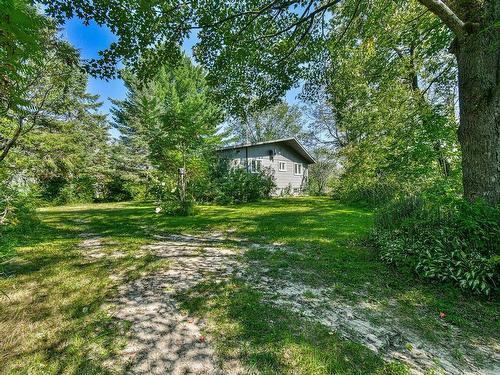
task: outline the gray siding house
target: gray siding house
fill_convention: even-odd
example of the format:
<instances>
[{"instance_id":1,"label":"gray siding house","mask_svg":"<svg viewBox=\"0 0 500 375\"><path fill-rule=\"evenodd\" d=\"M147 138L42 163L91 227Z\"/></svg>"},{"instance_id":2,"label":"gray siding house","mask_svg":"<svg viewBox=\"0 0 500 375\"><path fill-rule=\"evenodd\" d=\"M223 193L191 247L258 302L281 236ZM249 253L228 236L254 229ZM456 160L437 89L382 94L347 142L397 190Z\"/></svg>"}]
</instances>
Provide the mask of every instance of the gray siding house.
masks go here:
<instances>
[{"instance_id":1,"label":"gray siding house","mask_svg":"<svg viewBox=\"0 0 500 375\"><path fill-rule=\"evenodd\" d=\"M228 160L231 168L246 168L250 173L259 171L265 168L269 168L274 177L277 188L275 194L279 195L287 193L292 194L299 194L305 190L307 186L309 165L314 164L315 160L295 137L262 142L236 145L222 148L217 150L219 157Z\"/></svg>"}]
</instances>

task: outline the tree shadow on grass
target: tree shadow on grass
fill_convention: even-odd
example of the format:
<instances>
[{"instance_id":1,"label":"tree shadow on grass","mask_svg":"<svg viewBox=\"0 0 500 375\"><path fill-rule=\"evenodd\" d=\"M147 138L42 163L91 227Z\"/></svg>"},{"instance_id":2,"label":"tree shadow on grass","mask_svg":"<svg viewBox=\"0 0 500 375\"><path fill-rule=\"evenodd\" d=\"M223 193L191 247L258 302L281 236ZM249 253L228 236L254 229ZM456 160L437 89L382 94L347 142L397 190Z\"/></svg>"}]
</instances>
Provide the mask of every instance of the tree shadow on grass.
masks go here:
<instances>
[{"instance_id":1,"label":"tree shadow on grass","mask_svg":"<svg viewBox=\"0 0 500 375\"><path fill-rule=\"evenodd\" d=\"M124 253L123 257L105 257L90 260L85 257L85 250L78 245L84 239L78 236L83 230L87 230L88 223L68 226L79 214L75 213L45 217L30 233L10 233L3 243L2 253L7 255L2 263L2 273L0 277L0 319L0 373L24 373L30 368L37 368L43 374L60 373L98 374L110 372L104 363L116 354L120 347L125 330L122 322L110 317L102 307L115 293L116 284L109 277L122 272L127 279L149 272L163 259L150 255L135 257L133 253ZM106 243L100 251L108 251Z\"/></svg>"},{"instance_id":2,"label":"tree shadow on grass","mask_svg":"<svg viewBox=\"0 0 500 375\"><path fill-rule=\"evenodd\" d=\"M59 314L72 322L61 334L61 343L53 343L53 339L41 340L31 360L36 357L48 362L58 363L58 372L81 367L83 373L100 372L98 364L110 355L120 335L117 328L101 329L109 324L105 317L96 316L100 305L112 291L106 281L108 276L125 269L145 270L160 260L152 258L143 263L130 256L118 259L101 258L91 263L84 262L75 248L79 232L96 233L103 237L115 237L125 241L150 241L153 234L212 231L236 228L234 234L265 245L275 242L283 243L283 251L271 251L264 247L249 250L244 257L248 261L258 261L260 266L278 274L289 269L289 277L312 284L336 285L338 294L347 298L390 302L395 300L397 305L383 304L384 314L397 312L402 319L406 319L422 332L437 333L448 330L437 317L438 311L445 311L449 322L463 329L464 337L493 341L498 340L498 303L463 294L455 288L444 285L430 285L391 268L380 262L375 252L352 241L367 233L371 225L370 211L350 207L325 199L278 199L239 206L222 207L205 205L195 217L168 217L156 215L152 206L147 204L96 205L91 208L68 207L44 210L39 214L43 222L30 232L7 238L0 246L3 254L15 255L20 259L2 264L5 271L0 277L0 288L17 283L19 290L26 285L33 298L31 307L28 299L16 311L0 307L0 317L14 316L19 309L27 311L25 318L27 325L46 320L51 324L50 317ZM227 329L222 341L227 341L228 349L237 350L242 341L249 344L241 355L246 364L273 373L284 373L294 365L310 369L325 368L342 373L375 373L383 370L385 365L378 359L370 359L371 351L328 334L320 327L304 323L290 313L263 304L258 293L235 281L219 287L203 284L185 294L186 308L195 313L218 314ZM8 355L26 358L26 352L13 346ZM89 349L93 345L103 350L101 358ZM310 358L308 363L300 363L299 356ZM88 330L89 326L95 328L95 336Z\"/></svg>"},{"instance_id":3,"label":"tree shadow on grass","mask_svg":"<svg viewBox=\"0 0 500 375\"><path fill-rule=\"evenodd\" d=\"M227 283L201 283L176 297L191 314L210 316L216 323L210 329L210 334L220 343L219 350L222 363L237 359L248 368L255 368L265 374L300 373L309 374L330 374L334 373L351 374L398 374L405 373L405 369L399 365L386 363L375 354L361 345L344 339L319 324L305 321L294 313L270 305L262 300L262 295L250 286L233 279Z\"/></svg>"}]
</instances>

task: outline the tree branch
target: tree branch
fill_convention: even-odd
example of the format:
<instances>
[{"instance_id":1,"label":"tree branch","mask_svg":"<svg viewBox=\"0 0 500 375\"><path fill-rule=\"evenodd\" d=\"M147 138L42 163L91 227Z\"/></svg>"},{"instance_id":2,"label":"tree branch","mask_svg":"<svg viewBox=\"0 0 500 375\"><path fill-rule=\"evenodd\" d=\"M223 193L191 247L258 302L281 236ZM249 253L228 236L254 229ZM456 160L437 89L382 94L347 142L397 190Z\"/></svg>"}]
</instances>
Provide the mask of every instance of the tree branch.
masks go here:
<instances>
[{"instance_id":1,"label":"tree branch","mask_svg":"<svg viewBox=\"0 0 500 375\"><path fill-rule=\"evenodd\" d=\"M296 21L291 23L283 28L275 32L270 34L266 34L252 40L251 42L257 42L264 39L271 39L279 36L293 29L295 29L299 26L311 19L314 19L318 13L321 13L340 2L340 0L332 0L317 8L308 14L300 16Z\"/></svg>"},{"instance_id":2,"label":"tree branch","mask_svg":"<svg viewBox=\"0 0 500 375\"><path fill-rule=\"evenodd\" d=\"M18 122L18 125L13 135L10 140L6 143L2 150L0 154L0 162L4 160L11 148L12 148L19 137L21 133L23 126L24 118L20 118Z\"/></svg>"},{"instance_id":3,"label":"tree branch","mask_svg":"<svg viewBox=\"0 0 500 375\"><path fill-rule=\"evenodd\" d=\"M466 33L465 24L443 1L439 0L418 0L421 4L427 8L444 22L455 34L459 38L463 37Z\"/></svg>"}]
</instances>

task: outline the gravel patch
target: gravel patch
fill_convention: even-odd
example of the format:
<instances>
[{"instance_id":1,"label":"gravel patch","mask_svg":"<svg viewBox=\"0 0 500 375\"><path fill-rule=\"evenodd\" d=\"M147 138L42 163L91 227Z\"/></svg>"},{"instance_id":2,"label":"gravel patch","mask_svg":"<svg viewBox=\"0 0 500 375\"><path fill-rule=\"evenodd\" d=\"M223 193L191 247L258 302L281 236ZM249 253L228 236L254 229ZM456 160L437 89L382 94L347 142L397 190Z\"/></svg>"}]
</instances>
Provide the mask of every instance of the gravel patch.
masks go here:
<instances>
[{"instance_id":1,"label":"gravel patch","mask_svg":"<svg viewBox=\"0 0 500 375\"><path fill-rule=\"evenodd\" d=\"M289 250L278 243L268 245L254 244L242 239L226 237L231 234L215 232L201 236L186 235L152 236L156 241L142 247L138 254L150 254L169 260L169 268L120 286L118 296L113 302L115 318L131 323L127 344L117 361L118 366L133 374L248 374L238 362L221 368L209 337L204 335L205 323L203 319L185 314L175 299L175 295L206 281L223 282L234 276L244 280L263 293L266 302L293 311L305 319L319 323L349 340L359 342L389 360L397 360L407 364L413 374L422 374L432 372L446 374L500 374L500 360L498 347L492 348L477 344L477 351L490 358L487 368L479 368L470 357L470 352L459 362L452 357L453 347L446 343L438 345L427 342L393 317L384 317L376 303L364 301L359 303L336 298L332 287L313 287L297 282L292 282L285 272L276 277L266 276L264 267L258 262L245 263L241 256L248 248L272 252ZM103 239L96 235L84 232L80 248L89 260L111 255L103 250ZM122 256L117 252L114 256Z\"/></svg>"}]
</instances>

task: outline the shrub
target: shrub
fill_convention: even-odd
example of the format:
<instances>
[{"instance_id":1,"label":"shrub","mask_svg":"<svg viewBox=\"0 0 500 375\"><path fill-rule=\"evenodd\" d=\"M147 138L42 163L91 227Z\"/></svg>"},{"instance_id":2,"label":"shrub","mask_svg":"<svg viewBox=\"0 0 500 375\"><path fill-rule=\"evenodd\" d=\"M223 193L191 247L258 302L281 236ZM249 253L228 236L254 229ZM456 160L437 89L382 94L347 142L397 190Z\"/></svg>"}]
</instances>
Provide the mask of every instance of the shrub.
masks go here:
<instances>
[{"instance_id":1,"label":"shrub","mask_svg":"<svg viewBox=\"0 0 500 375\"><path fill-rule=\"evenodd\" d=\"M168 195L160 204L163 212L169 215L178 216L191 216L196 213L194 200L191 197L183 201L179 198L178 194L174 193Z\"/></svg>"},{"instance_id":2,"label":"shrub","mask_svg":"<svg viewBox=\"0 0 500 375\"><path fill-rule=\"evenodd\" d=\"M215 166L212 174L213 180L213 187L215 192L214 196L214 200L219 203L224 204L242 203L256 201L261 199L270 197L276 186L272 175L270 169L264 169L256 173L250 173L243 168L229 168L226 162L222 161Z\"/></svg>"},{"instance_id":3,"label":"shrub","mask_svg":"<svg viewBox=\"0 0 500 375\"><path fill-rule=\"evenodd\" d=\"M190 216L195 214L195 201L191 192L188 190L185 200L181 198L176 181L168 176L157 176L153 182L151 189L151 193L155 200L157 205L161 208L161 213L176 216Z\"/></svg>"},{"instance_id":4,"label":"shrub","mask_svg":"<svg viewBox=\"0 0 500 375\"><path fill-rule=\"evenodd\" d=\"M134 191L135 186L126 182L120 175L112 174L107 182L106 180L105 189L105 193L103 199L105 201L111 201L118 202L132 200L135 196L140 194Z\"/></svg>"},{"instance_id":5,"label":"shrub","mask_svg":"<svg viewBox=\"0 0 500 375\"><path fill-rule=\"evenodd\" d=\"M86 203L94 201L95 190L92 178L86 176L82 176L74 179L70 180L59 177L39 181L41 197L45 202L60 205L76 203Z\"/></svg>"},{"instance_id":6,"label":"shrub","mask_svg":"<svg viewBox=\"0 0 500 375\"><path fill-rule=\"evenodd\" d=\"M399 267L408 268L423 278L454 282L463 289L482 294L491 294L497 287L499 278L500 208L490 206L481 201L470 204L462 199L432 199L421 197L410 197L398 200L379 210L376 217L376 227L373 238L383 260Z\"/></svg>"},{"instance_id":7,"label":"shrub","mask_svg":"<svg viewBox=\"0 0 500 375\"><path fill-rule=\"evenodd\" d=\"M330 184L330 189L333 198L344 202L359 203L375 206L389 202L396 196L397 188L394 184L377 180L369 182L363 181L358 181L354 178L349 179L345 178L333 179Z\"/></svg>"},{"instance_id":8,"label":"shrub","mask_svg":"<svg viewBox=\"0 0 500 375\"><path fill-rule=\"evenodd\" d=\"M19 232L27 233L31 231L32 227L38 223L36 212L36 208L38 200L37 190L17 191L19 190L4 185L0 185L1 190L0 193L0 236L7 231L15 230Z\"/></svg>"}]
</instances>

